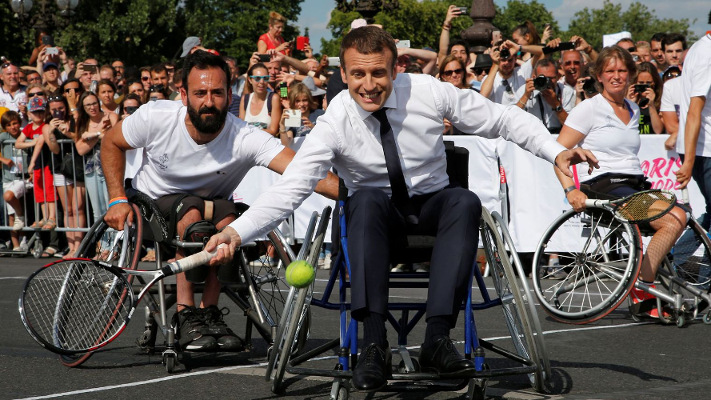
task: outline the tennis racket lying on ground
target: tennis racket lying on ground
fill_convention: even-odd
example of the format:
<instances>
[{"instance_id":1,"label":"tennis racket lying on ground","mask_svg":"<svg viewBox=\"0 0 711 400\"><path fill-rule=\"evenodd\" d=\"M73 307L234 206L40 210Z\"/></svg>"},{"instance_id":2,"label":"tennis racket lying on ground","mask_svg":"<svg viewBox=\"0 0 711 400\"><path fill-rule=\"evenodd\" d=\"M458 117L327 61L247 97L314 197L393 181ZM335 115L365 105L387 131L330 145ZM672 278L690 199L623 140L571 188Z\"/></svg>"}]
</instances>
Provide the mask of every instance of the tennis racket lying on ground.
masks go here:
<instances>
[{"instance_id":1,"label":"tennis racket lying on ground","mask_svg":"<svg viewBox=\"0 0 711 400\"><path fill-rule=\"evenodd\" d=\"M587 207L601 207L606 208L613 212L617 218L635 224L652 221L661 217L674 207L676 203L676 196L671 192L659 190L648 190L639 192L623 198L614 200L607 200L587 199L585 203Z\"/></svg>"},{"instance_id":2,"label":"tennis racket lying on ground","mask_svg":"<svg viewBox=\"0 0 711 400\"><path fill-rule=\"evenodd\" d=\"M119 336L125 328L142 297L155 283L166 277L192 269L205 264L217 253L203 251L169 264L158 270L147 271L135 270L126 270L98 261L83 258L65 260L49 264L32 274L26 282L19 300L19 309L22 321L29 334L43 347L53 352L61 354L71 354L91 352L104 346ZM129 275L141 276L151 280L136 296L128 279Z\"/></svg>"}]
</instances>

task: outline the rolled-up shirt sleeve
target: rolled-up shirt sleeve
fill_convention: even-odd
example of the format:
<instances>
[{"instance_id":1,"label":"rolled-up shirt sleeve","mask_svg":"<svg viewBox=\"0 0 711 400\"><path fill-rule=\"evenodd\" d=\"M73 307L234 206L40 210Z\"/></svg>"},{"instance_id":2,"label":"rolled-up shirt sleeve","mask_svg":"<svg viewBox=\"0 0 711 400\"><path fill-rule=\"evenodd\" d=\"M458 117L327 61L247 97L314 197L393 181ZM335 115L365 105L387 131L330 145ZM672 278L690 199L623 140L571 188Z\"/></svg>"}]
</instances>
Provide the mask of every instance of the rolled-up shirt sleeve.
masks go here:
<instances>
[{"instance_id":1,"label":"rolled-up shirt sleeve","mask_svg":"<svg viewBox=\"0 0 711 400\"><path fill-rule=\"evenodd\" d=\"M514 105L506 106L493 102L482 96L474 90L459 89L450 84L434 84L433 93L445 117L459 130L466 133L488 138L501 137L516 144L531 153L552 163L560 152L565 151L565 147L556 142L554 138L538 118Z\"/></svg>"}]
</instances>

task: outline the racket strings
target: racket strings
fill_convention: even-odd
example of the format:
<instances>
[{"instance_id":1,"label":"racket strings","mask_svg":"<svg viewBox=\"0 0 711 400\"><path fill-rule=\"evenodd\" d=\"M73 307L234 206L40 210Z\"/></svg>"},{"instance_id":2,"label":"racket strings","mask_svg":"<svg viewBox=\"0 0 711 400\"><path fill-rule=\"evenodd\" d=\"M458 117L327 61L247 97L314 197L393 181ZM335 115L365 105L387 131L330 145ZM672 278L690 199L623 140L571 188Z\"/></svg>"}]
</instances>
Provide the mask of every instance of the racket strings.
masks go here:
<instances>
[{"instance_id":1,"label":"racket strings","mask_svg":"<svg viewBox=\"0 0 711 400\"><path fill-rule=\"evenodd\" d=\"M618 207L617 212L623 217L629 221L642 221L655 219L667 213L675 203L676 199L673 195L667 192L659 191L651 191L647 192L642 192L632 196L632 197Z\"/></svg>"},{"instance_id":2,"label":"racket strings","mask_svg":"<svg viewBox=\"0 0 711 400\"><path fill-rule=\"evenodd\" d=\"M71 351L90 348L112 337L123 325L130 310L128 291L125 281L107 270L96 266L90 261L73 261L54 265L45 269L33 279L24 296L24 307L27 318L38 335L48 343L60 349Z\"/></svg>"}]
</instances>

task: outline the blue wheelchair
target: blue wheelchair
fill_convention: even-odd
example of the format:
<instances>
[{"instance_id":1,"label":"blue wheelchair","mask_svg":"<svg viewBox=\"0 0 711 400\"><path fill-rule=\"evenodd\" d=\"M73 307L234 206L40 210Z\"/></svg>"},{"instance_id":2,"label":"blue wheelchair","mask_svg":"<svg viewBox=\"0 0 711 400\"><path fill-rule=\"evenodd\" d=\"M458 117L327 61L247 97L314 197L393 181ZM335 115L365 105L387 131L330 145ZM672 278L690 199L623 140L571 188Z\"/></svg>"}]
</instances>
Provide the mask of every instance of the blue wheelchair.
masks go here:
<instances>
[{"instance_id":1,"label":"blue wheelchair","mask_svg":"<svg viewBox=\"0 0 711 400\"><path fill-rule=\"evenodd\" d=\"M439 375L420 371L417 360L410 355L407 346L408 335L425 313L427 303L389 302L387 318L397 335L397 352L402 358L383 391L441 390L458 391L467 387L467 398L474 399L484 398L488 379L507 375L526 374L535 391L543 392L551 375L548 357L540 325L524 273L505 223L499 215L483 208L480 226L480 237L491 274L496 297L491 298L484 278L476 262L471 269L466 300L461 308L464 312L464 355L475 360L476 370L471 375L458 379L441 379ZM348 242L346 235L345 202L341 199L338 203L339 234L341 250L336 257L324 290L316 297L313 285L299 289L290 289L267 367L266 379L272 381L272 392L283 393L285 386L284 373L334 378L329 398L341 400L349 397L349 382L358 357L358 322L350 318ZM511 346L499 345L478 336L473 310L483 310L501 305L508 331L513 342ZM312 306L339 311L339 336L306 351ZM390 272L389 288L426 288L428 284L428 273L412 273ZM432 245L435 237L427 236L408 236L408 248L417 251ZM314 266L323 235L317 235L306 260ZM311 365L323 366L323 355L335 351L338 360L333 368L319 368ZM497 359L491 364L487 362L487 351L503 357L504 361ZM323 218L325 210L317 232L323 232L328 221ZM475 280L479 295L476 300L472 290Z\"/></svg>"}]
</instances>

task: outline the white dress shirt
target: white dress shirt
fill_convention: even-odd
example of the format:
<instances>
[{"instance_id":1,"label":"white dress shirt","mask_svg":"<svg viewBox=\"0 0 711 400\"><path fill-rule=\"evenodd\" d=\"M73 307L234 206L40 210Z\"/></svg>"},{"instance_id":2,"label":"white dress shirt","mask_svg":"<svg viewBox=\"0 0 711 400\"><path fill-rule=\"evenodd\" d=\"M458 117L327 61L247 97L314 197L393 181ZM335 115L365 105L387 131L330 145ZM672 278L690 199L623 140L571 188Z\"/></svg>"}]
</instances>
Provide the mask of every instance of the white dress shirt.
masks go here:
<instances>
[{"instance_id":1,"label":"white dress shirt","mask_svg":"<svg viewBox=\"0 0 711 400\"><path fill-rule=\"evenodd\" d=\"M408 74L397 74L392 92L385 103L387 117L392 127L402 164L409 196L437 192L449 184L443 136L445 118L461 131L489 138L502 137L551 162L565 148L556 142L539 120L515 106L504 106L491 102L472 89L461 90L448 83L439 81L428 75ZM280 180L258 198L248 211L230 225L238 232L243 242L248 242L268 231L280 221L288 216L313 190L317 182L325 177L331 166L335 167L351 194L362 188L378 188L390 194L390 184L380 138L380 123L355 102L347 91L343 91L333 99L324 115L320 118Z\"/></svg>"}]
</instances>

